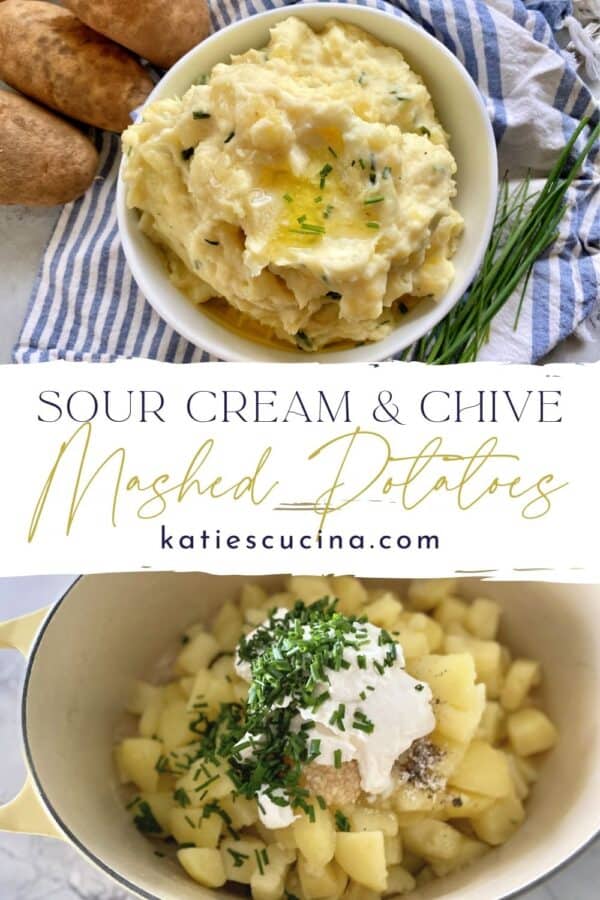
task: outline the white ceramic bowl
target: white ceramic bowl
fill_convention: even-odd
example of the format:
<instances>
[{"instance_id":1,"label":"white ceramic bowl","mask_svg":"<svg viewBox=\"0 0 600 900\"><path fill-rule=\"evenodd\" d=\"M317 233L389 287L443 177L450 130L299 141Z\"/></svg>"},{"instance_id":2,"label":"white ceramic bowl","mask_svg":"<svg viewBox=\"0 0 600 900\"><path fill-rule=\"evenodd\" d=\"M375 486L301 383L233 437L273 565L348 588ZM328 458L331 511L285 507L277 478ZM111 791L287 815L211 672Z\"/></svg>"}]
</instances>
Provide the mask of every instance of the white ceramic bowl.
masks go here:
<instances>
[{"instance_id":1,"label":"white ceramic bowl","mask_svg":"<svg viewBox=\"0 0 600 900\"><path fill-rule=\"evenodd\" d=\"M206 891L189 880L175 862L155 857L152 845L137 832L123 807L113 767L111 748L131 680L148 675L170 645L176 646L183 630L194 621L210 619L222 602L233 597L243 581L254 580L274 589L280 585L280 578L251 579L228 576L147 573L90 576L81 578L49 614L38 614L0 626L0 646L18 647L29 655L22 707L23 736L30 778L19 798L0 810L0 830L45 834L66 839L119 884L147 900L239 900L239 893ZM600 706L600 627L598 586L490 583L469 579L460 586L466 597L486 595L501 602L504 612L501 636L516 653L541 659L545 675L545 705L561 732L560 744L548 755L528 805L528 819L510 842L460 873L434 882L410 896L417 900L501 900L533 884L585 846L600 831Z\"/></svg>"},{"instance_id":2,"label":"white ceramic bowl","mask_svg":"<svg viewBox=\"0 0 600 900\"><path fill-rule=\"evenodd\" d=\"M458 165L456 206L465 220L465 231L454 259L457 274L446 295L438 302L424 301L411 311L392 334L380 342L337 352L306 353L270 348L238 336L205 315L170 282L157 249L138 229L138 215L126 207L126 187L119 177L117 207L122 244L132 272L140 288L157 312L182 336L220 358L235 361L320 362L352 362L380 360L395 355L421 337L446 315L464 293L473 279L487 245L493 223L497 192L497 162L495 141L487 112L477 88L460 62L439 42L407 18L402 18L374 9L343 3L309 3L280 8L242 20L216 33L191 51L168 72L149 97L148 102L183 94L199 75L230 56L268 43L270 27L290 15L299 16L317 29L333 17L360 27L385 43L401 50L411 67L423 76L442 124L451 136L451 148Z\"/></svg>"}]
</instances>

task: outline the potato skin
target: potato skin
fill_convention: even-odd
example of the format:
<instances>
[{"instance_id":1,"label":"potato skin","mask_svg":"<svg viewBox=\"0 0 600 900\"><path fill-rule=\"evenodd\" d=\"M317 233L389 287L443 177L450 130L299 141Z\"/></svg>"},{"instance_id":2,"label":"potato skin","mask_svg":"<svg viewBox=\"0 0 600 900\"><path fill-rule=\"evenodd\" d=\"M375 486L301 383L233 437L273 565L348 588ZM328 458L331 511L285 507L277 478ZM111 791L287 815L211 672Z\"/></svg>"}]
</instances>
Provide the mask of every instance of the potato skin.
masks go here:
<instances>
[{"instance_id":1,"label":"potato skin","mask_svg":"<svg viewBox=\"0 0 600 900\"><path fill-rule=\"evenodd\" d=\"M63 0L63 4L89 26L132 50L162 68L168 68L189 50L203 40L211 29L206 0L114 0Z\"/></svg>"},{"instance_id":2,"label":"potato skin","mask_svg":"<svg viewBox=\"0 0 600 900\"><path fill-rule=\"evenodd\" d=\"M81 23L70 11L40 0L4 0L0 5L0 78L25 94L75 119L107 130L120 132L130 124L130 112L143 103L153 86L151 79L139 62L125 50Z\"/></svg>"},{"instance_id":3,"label":"potato skin","mask_svg":"<svg viewBox=\"0 0 600 900\"><path fill-rule=\"evenodd\" d=\"M84 193L94 180L98 165L98 154L94 146L76 127L27 99L7 91L0 91L0 205L52 206L69 202Z\"/></svg>"}]
</instances>

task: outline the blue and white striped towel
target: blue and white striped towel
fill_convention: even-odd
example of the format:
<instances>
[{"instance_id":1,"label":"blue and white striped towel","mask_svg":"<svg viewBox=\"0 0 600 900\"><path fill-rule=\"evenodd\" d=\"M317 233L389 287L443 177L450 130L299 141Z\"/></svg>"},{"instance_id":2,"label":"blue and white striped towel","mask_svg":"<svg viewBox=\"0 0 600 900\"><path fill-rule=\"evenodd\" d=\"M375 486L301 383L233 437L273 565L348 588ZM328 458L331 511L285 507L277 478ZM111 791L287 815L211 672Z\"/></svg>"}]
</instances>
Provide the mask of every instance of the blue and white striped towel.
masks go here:
<instances>
[{"instance_id":1,"label":"blue and white striped towel","mask_svg":"<svg viewBox=\"0 0 600 900\"><path fill-rule=\"evenodd\" d=\"M484 96L499 144L501 169L548 171L580 117L599 114L594 100L567 56L561 52L552 33L572 7L571 0L397 0L393 4L375 0L362 1L400 16L408 15L438 38L465 64ZM133 282L120 247L115 216L115 186L118 164L118 139L98 134L101 162L100 176L84 198L64 208L46 250L14 357L19 363L54 359L108 361L121 357L140 356L178 362L206 360L209 356L175 333L154 313ZM517 297L496 319L490 341L479 358L526 362L538 360L596 310L600 281L600 173L598 149L569 193L570 206L558 240L548 255L537 263L530 282L517 332L513 328ZM211 19L215 30L243 16L284 4L284 0L211 0Z\"/></svg>"}]
</instances>

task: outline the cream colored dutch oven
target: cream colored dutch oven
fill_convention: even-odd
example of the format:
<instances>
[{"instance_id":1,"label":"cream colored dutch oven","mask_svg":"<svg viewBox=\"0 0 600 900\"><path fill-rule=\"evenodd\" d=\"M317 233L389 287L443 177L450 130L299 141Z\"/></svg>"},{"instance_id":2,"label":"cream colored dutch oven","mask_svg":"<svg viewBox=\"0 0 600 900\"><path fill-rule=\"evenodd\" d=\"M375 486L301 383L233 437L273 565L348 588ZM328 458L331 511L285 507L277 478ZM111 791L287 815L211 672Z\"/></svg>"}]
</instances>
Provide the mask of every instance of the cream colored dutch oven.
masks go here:
<instances>
[{"instance_id":1,"label":"cream colored dutch oven","mask_svg":"<svg viewBox=\"0 0 600 900\"><path fill-rule=\"evenodd\" d=\"M247 578L151 573L82 577L51 611L37 614L0 626L0 647L16 647L29 657L22 706L23 737L30 776L20 796L0 810L0 830L46 835L67 840L108 875L137 896L157 900L197 900L215 895L188 880L175 862L154 856L152 845L137 832L123 807L112 764L113 738L131 679L144 676L191 622L209 618L225 599L233 596ZM502 638L518 653L541 659L545 673L545 704L562 732L559 745L548 757L528 808L530 815L516 836L505 846L456 875L434 882L412 895L417 900L496 900L515 894L550 872L586 845L600 829L600 591L599 587L508 583L485 584L472 580L464 582L465 595L485 594L501 602L505 612ZM257 579L274 587L281 579ZM221 890L221 895L232 899L240 895Z\"/></svg>"}]
</instances>

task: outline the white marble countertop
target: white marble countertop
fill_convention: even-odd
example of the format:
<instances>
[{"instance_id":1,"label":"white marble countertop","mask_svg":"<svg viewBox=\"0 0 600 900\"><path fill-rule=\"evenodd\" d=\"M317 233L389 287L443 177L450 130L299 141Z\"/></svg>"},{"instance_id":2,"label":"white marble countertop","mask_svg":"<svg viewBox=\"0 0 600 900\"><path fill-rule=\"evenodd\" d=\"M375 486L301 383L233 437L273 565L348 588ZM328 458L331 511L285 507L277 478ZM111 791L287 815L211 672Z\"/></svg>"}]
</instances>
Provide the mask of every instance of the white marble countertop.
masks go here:
<instances>
[{"instance_id":1,"label":"white marble countertop","mask_svg":"<svg viewBox=\"0 0 600 900\"><path fill-rule=\"evenodd\" d=\"M0 834L0 900L128 900L131 896L110 882L68 846L57 840ZM0 653L0 745L3 751L3 763L0 778L0 804L9 800L16 794L24 778L24 768L20 751L20 697L25 667L24 662L16 652L5 651ZM596 842L576 859L541 885L522 895L522 900L596 900L600 878L600 842ZM73 578L64 577L14 578L0 579L0 613L2 619L14 617L50 604L59 598ZM486 896L480 900L498 900Z\"/></svg>"}]
</instances>

